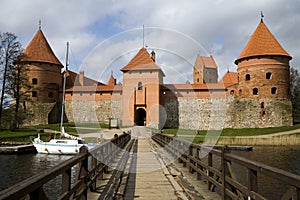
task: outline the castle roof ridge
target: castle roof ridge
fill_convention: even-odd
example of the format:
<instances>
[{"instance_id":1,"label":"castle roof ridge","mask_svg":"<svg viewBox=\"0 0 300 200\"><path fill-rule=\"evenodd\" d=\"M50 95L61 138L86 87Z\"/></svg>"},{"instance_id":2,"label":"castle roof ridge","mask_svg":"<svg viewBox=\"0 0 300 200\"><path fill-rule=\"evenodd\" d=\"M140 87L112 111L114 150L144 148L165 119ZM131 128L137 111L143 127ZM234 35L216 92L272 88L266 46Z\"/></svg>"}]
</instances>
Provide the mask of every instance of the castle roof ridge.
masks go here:
<instances>
[{"instance_id":1,"label":"castle roof ridge","mask_svg":"<svg viewBox=\"0 0 300 200\"><path fill-rule=\"evenodd\" d=\"M241 60L246 58L258 56L273 55L284 56L289 57L291 60L292 58L283 48L262 20L261 20L259 24L246 45L242 52L239 56L235 61L235 65L236 64Z\"/></svg>"},{"instance_id":2,"label":"castle roof ridge","mask_svg":"<svg viewBox=\"0 0 300 200\"><path fill-rule=\"evenodd\" d=\"M23 61L36 62L43 62L58 65L62 67L64 67L63 66L54 53L48 42L41 29L39 29L36 33L23 52L24 56Z\"/></svg>"},{"instance_id":3,"label":"castle roof ridge","mask_svg":"<svg viewBox=\"0 0 300 200\"><path fill-rule=\"evenodd\" d=\"M160 67L156 65L152 58L150 56L147 50L144 47L139 50L139 51L131 60L126 66L121 69L121 71L125 72L128 71L145 70L158 70L162 71Z\"/></svg>"}]
</instances>

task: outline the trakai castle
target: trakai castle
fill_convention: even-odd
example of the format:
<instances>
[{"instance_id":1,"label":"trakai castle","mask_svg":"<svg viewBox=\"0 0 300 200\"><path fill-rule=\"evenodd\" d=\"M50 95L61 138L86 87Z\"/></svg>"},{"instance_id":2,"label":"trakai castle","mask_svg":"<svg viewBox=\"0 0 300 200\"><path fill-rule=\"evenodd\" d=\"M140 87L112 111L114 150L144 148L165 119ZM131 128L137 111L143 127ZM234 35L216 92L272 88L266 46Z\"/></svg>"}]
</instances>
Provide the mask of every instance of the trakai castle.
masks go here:
<instances>
[{"instance_id":1,"label":"trakai castle","mask_svg":"<svg viewBox=\"0 0 300 200\"><path fill-rule=\"evenodd\" d=\"M84 76L83 70L78 73L67 70L66 75L65 108L65 119L71 122L95 122L108 123L111 118L117 119L120 126L132 126L136 125L154 128L173 127L205 130L227 128L267 127L292 125L292 109L290 97L290 69L289 62L292 58L278 42L267 27L262 19L253 34L239 56L234 62L237 66L237 72L227 72L218 82L218 66L212 56L195 55L196 59L193 70L193 83L177 84L164 84L164 77L167 76L157 64L155 58L155 51L149 52L145 48L141 48L128 64L120 69L123 73L122 84L118 84L112 74L107 83L102 83ZM36 124L59 122L63 95L63 74L61 73L63 66L53 52L42 31L39 29L24 51L25 57L23 61L29 68L29 80L33 87L31 94L30 101L24 103L27 109L31 109L35 116L29 123Z\"/></svg>"}]
</instances>

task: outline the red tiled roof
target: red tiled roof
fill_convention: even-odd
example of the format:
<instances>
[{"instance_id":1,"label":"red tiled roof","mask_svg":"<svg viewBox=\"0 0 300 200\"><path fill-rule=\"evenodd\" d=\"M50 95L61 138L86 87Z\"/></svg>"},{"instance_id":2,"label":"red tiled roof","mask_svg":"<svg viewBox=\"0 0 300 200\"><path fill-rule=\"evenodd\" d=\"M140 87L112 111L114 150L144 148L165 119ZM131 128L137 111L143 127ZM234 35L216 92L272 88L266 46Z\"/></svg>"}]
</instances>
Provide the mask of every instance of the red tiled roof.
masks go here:
<instances>
[{"instance_id":1,"label":"red tiled roof","mask_svg":"<svg viewBox=\"0 0 300 200\"><path fill-rule=\"evenodd\" d=\"M272 34L265 24L263 23L265 22L260 22L258 26L253 34L242 52L239 57L235 60L235 64L237 64L239 60L249 57L257 56L270 55L288 56L290 59L292 58L283 48Z\"/></svg>"},{"instance_id":2,"label":"red tiled roof","mask_svg":"<svg viewBox=\"0 0 300 200\"><path fill-rule=\"evenodd\" d=\"M216 83L212 83L208 84L166 84L162 86L162 89L173 90L225 90L228 86L229 88L230 84Z\"/></svg>"},{"instance_id":3,"label":"red tiled roof","mask_svg":"<svg viewBox=\"0 0 300 200\"><path fill-rule=\"evenodd\" d=\"M72 71L68 70L67 69L66 80L66 88L71 88L75 86L81 86L81 84L79 82L79 74L76 73ZM85 77L84 78L84 85L86 86L103 85L104 85L104 84L95 80Z\"/></svg>"},{"instance_id":4,"label":"red tiled roof","mask_svg":"<svg viewBox=\"0 0 300 200\"><path fill-rule=\"evenodd\" d=\"M233 85L238 83L238 74L235 72L230 72L228 71L223 77L221 81L220 82L227 85L229 84Z\"/></svg>"},{"instance_id":5,"label":"red tiled roof","mask_svg":"<svg viewBox=\"0 0 300 200\"><path fill-rule=\"evenodd\" d=\"M204 66L206 68L217 68L217 65L213 57L212 56L206 57L207 56L202 56L198 54L196 60L195 64L194 65L195 68L200 68L200 66Z\"/></svg>"},{"instance_id":6,"label":"red tiled roof","mask_svg":"<svg viewBox=\"0 0 300 200\"><path fill-rule=\"evenodd\" d=\"M122 91L122 88L124 88L120 85L109 86L107 85L100 85L96 86L75 86L71 88L66 89L66 92L115 92L119 91L118 92Z\"/></svg>"},{"instance_id":7,"label":"red tiled roof","mask_svg":"<svg viewBox=\"0 0 300 200\"><path fill-rule=\"evenodd\" d=\"M152 59L148 52L145 48L143 48L139 50L139 51L131 61L124 67L120 70L124 72L134 70L160 70L161 72L161 68L156 65L155 63Z\"/></svg>"},{"instance_id":8,"label":"red tiled roof","mask_svg":"<svg viewBox=\"0 0 300 200\"><path fill-rule=\"evenodd\" d=\"M24 56L23 61L42 62L44 62L59 65L62 67L64 67L63 66L59 60L57 58L52 50L43 33L41 30L38 30L37 32L26 48L23 52Z\"/></svg>"},{"instance_id":9,"label":"red tiled roof","mask_svg":"<svg viewBox=\"0 0 300 200\"><path fill-rule=\"evenodd\" d=\"M107 85L115 85L115 77L114 79L113 75L111 75L107 83Z\"/></svg>"}]
</instances>

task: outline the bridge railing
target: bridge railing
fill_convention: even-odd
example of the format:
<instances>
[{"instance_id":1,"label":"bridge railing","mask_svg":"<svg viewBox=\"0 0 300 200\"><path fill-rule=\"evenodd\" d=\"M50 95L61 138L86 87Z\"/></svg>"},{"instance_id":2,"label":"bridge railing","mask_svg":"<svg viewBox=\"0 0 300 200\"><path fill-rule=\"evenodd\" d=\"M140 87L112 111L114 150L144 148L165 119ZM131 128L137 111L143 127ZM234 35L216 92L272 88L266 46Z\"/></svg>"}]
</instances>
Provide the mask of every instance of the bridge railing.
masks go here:
<instances>
[{"instance_id":1,"label":"bridge railing","mask_svg":"<svg viewBox=\"0 0 300 200\"><path fill-rule=\"evenodd\" d=\"M81 147L79 154L69 159L50 169L44 171L20 182L0 192L0 199L38 199L40 200L49 199L44 190L43 186L50 181L61 175L61 193L58 199L87 199L87 190L96 190L96 184L97 180L101 180L104 172L107 170L107 166L99 160L108 162L113 159L114 159L117 154L131 139L130 131L103 143L89 152L85 146ZM72 173L72 168L77 168L76 173ZM101 155L101 159L97 158ZM77 174L75 178L73 174Z\"/></svg>"},{"instance_id":2,"label":"bridge railing","mask_svg":"<svg viewBox=\"0 0 300 200\"><path fill-rule=\"evenodd\" d=\"M212 191L218 191L221 195L223 199L232 199L263 200L268 199L259 193L259 186L258 177L262 175L266 176L269 178L276 180L290 188L282 195L281 200L300 200L300 176L285 171L280 169L257 162L235 155L231 154L229 149L225 146L220 150L213 149L213 147L201 146L175 137L162 134L153 134L152 138L174 156L182 163L184 167L188 167L190 172L195 172L198 180L205 180L207 184L208 189ZM238 171L234 169L233 165L238 166L238 168L244 168L246 172L245 180L241 181L236 175Z\"/></svg>"}]
</instances>

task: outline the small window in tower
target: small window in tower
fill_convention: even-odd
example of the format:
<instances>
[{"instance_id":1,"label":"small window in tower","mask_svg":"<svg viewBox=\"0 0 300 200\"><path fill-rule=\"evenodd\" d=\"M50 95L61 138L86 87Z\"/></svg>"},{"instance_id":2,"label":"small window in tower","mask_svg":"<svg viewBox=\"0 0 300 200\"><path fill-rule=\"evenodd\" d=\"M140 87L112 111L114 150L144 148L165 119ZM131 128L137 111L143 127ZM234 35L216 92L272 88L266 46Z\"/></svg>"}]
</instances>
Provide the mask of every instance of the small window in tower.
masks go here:
<instances>
[{"instance_id":1,"label":"small window in tower","mask_svg":"<svg viewBox=\"0 0 300 200\"><path fill-rule=\"evenodd\" d=\"M38 84L38 82L37 78L32 78L32 84L34 85Z\"/></svg>"},{"instance_id":2,"label":"small window in tower","mask_svg":"<svg viewBox=\"0 0 300 200\"><path fill-rule=\"evenodd\" d=\"M139 82L138 85L138 90L142 90L142 82Z\"/></svg>"},{"instance_id":3,"label":"small window in tower","mask_svg":"<svg viewBox=\"0 0 300 200\"><path fill-rule=\"evenodd\" d=\"M199 82L199 78L197 78L197 82Z\"/></svg>"},{"instance_id":4,"label":"small window in tower","mask_svg":"<svg viewBox=\"0 0 300 200\"><path fill-rule=\"evenodd\" d=\"M38 97L38 95L37 91L32 91L32 97Z\"/></svg>"},{"instance_id":5,"label":"small window in tower","mask_svg":"<svg viewBox=\"0 0 300 200\"><path fill-rule=\"evenodd\" d=\"M264 102L261 102L261 108L264 108L265 107Z\"/></svg>"},{"instance_id":6,"label":"small window in tower","mask_svg":"<svg viewBox=\"0 0 300 200\"><path fill-rule=\"evenodd\" d=\"M254 88L253 91L253 95L258 95L258 88Z\"/></svg>"},{"instance_id":7,"label":"small window in tower","mask_svg":"<svg viewBox=\"0 0 300 200\"><path fill-rule=\"evenodd\" d=\"M270 72L266 73L266 79L271 79L272 74L273 73Z\"/></svg>"},{"instance_id":8,"label":"small window in tower","mask_svg":"<svg viewBox=\"0 0 300 200\"><path fill-rule=\"evenodd\" d=\"M230 93L232 96L234 94L234 90L231 90Z\"/></svg>"},{"instance_id":9,"label":"small window in tower","mask_svg":"<svg viewBox=\"0 0 300 200\"><path fill-rule=\"evenodd\" d=\"M239 95L242 95L242 90L240 89L239 91Z\"/></svg>"},{"instance_id":10,"label":"small window in tower","mask_svg":"<svg viewBox=\"0 0 300 200\"><path fill-rule=\"evenodd\" d=\"M271 90L271 94L276 94L277 90L277 88L276 87L272 87Z\"/></svg>"},{"instance_id":11,"label":"small window in tower","mask_svg":"<svg viewBox=\"0 0 300 200\"><path fill-rule=\"evenodd\" d=\"M48 95L49 98L53 98L53 92L49 92Z\"/></svg>"},{"instance_id":12,"label":"small window in tower","mask_svg":"<svg viewBox=\"0 0 300 200\"><path fill-rule=\"evenodd\" d=\"M246 74L246 78L245 76L246 80L246 81L250 80L250 74Z\"/></svg>"}]
</instances>

